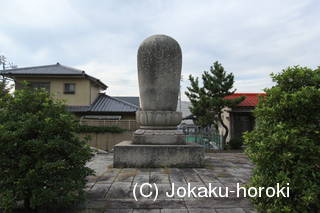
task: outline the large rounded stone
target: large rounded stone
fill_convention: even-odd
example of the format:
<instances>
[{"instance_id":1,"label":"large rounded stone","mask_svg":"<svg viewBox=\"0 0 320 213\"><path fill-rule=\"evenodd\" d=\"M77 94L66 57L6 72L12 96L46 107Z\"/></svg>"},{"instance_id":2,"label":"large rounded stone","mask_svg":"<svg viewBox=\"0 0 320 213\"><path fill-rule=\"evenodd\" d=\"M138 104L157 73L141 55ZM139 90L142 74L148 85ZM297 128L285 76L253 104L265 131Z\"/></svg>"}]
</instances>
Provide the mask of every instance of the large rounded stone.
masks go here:
<instances>
[{"instance_id":1,"label":"large rounded stone","mask_svg":"<svg viewBox=\"0 0 320 213\"><path fill-rule=\"evenodd\" d=\"M181 122L182 117L182 113L181 112L173 111L137 111L136 114L136 120L140 126L141 129L176 129L177 125Z\"/></svg>"},{"instance_id":2,"label":"large rounded stone","mask_svg":"<svg viewBox=\"0 0 320 213\"><path fill-rule=\"evenodd\" d=\"M178 96L180 85L180 81L182 61L182 56L181 49L177 41L170 37L165 35L154 35L149 37L143 41L139 48L137 57L138 63L138 72L141 106L142 110L149 111L176 111Z\"/></svg>"}]
</instances>

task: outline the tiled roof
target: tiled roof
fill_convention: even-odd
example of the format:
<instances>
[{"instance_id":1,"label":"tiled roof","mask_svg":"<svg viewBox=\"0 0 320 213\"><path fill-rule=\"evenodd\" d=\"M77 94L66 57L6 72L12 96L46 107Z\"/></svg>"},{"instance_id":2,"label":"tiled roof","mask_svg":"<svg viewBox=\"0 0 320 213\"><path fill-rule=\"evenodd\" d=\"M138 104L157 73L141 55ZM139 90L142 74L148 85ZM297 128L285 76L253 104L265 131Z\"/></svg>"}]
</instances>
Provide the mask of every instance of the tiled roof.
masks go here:
<instances>
[{"instance_id":1,"label":"tiled roof","mask_svg":"<svg viewBox=\"0 0 320 213\"><path fill-rule=\"evenodd\" d=\"M73 112L80 112L84 113L97 112L105 113L110 112L136 112L139 108L140 107L133 104L114 97L111 97L107 95L103 94L99 94L99 95L93 103L89 106L68 106L66 107L68 111Z\"/></svg>"},{"instance_id":2,"label":"tiled roof","mask_svg":"<svg viewBox=\"0 0 320 213\"><path fill-rule=\"evenodd\" d=\"M89 106L66 106L67 111L74 112L86 112L89 108Z\"/></svg>"},{"instance_id":3,"label":"tiled roof","mask_svg":"<svg viewBox=\"0 0 320 213\"><path fill-rule=\"evenodd\" d=\"M236 106L245 107L253 107L257 105L259 101L259 96L264 96L267 94L263 93L234 93L233 95L227 96L226 95L225 99L230 99L237 98L243 96L247 97L239 104Z\"/></svg>"},{"instance_id":4,"label":"tiled roof","mask_svg":"<svg viewBox=\"0 0 320 213\"><path fill-rule=\"evenodd\" d=\"M140 101L138 96L113 96L113 98L119 99L124 101L135 105L139 107L140 105Z\"/></svg>"},{"instance_id":5,"label":"tiled roof","mask_svg":"<svg viewBox=\"0 0 320 213\"><path fill-rule=\"evenodd\" d=\"M37 75L78 75L85 74L85 72L81 70L65 66L58 63L57 64L47 65L40 66L26 67L12 69L8 69L4 71L6 74L19 75L30 75L28 74Z\"/></svg>"},{"instance_id":6,"label":"tiled roof","mask_svg":"<svg viewBox=\"0 0 320 213\"><path fill-rule=\"evenodd\" d=\"M56 76L60 75L67 76L82 76L87 78L100 86L105 89L108 87L98 79L91 76L85 73L85 71L70 67L62 65L58 63L57 64L40 66L28 67L18 68L5 70L1 72L5 74L5 75L12 76L24 76L28 75L37 76Z\"/></svg>"},{"instance_id":7,"label":"tiled roof","mask_svg":"<svg viewBox=\"0 0 320 213\"><path fill-rule=\"evenodd\" d=\"M103 94L100 94L91 106L89 107L88 111L91 112L136 112L139 108L139 106L137 106L128 102L122 100L117 98L111 97L107 95Z\"/></svg>"}]
</instances>

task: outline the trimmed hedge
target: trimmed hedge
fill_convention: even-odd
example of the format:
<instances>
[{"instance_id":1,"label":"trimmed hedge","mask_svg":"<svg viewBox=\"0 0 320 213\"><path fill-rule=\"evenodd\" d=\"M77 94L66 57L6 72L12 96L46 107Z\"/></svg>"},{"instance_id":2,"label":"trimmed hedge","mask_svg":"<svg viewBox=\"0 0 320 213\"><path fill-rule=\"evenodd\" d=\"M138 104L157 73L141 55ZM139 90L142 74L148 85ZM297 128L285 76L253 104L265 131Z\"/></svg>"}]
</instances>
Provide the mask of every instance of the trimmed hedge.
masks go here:
<instances>
[{"instance_id":1,"label":"trimmed hedge","mask_svg":"<svg viewBox=\"0 0 320 213\"><path fill-rule=\"evenodd\" d=\"M267 197L266 195L254 198L253 201L260 212L275 213L289 212L296 213L304 212L309 213L318 213L320 210L320 102L320 69L313 70L305 67L296 66L291 67L276 75L272 75L273 81L277 83L273 88L265 90L268 95L259 103L255 111L257 126L253 131L245 135L246 152L255 165L252 179L250 185L254 187L275 187L278 182L281 187L286 187L289 182L290 192L290 197Z\"/></svg>"},{"instance_id":2,"label":"trimmed hedge","mask_svg":"<svg viewBox=\"0 0 320 213\"><path fill-rule=\"evenodd\" d=\"M14 97L0 98L0 199L0 207L5 212L9 212L18 207L19 203L23 203L25 209L42 210L49 213L49 209L69 206L81 201L85 198L84 188L87 181L86 177L93 174L93 170L85 166L93 155L91 150L84 140L80 140L74 133L77 123L71 114L65 110L63 103L49 97L48 92L41 90L21 89L23 90L16 90Z\"/></svg>"}]
</instances>

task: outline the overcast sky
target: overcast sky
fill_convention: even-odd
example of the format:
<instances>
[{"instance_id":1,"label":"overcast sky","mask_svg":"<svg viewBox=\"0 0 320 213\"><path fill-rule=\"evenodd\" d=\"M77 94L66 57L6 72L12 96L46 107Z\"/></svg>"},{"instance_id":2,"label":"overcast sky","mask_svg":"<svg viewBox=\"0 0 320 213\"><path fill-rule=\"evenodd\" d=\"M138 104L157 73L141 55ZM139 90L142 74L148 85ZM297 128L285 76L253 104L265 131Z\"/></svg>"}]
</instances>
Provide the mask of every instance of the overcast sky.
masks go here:
<instances>
[{"instance_id":1,"label":"overcast sky","mask_svg":"<svg viewBox=\"0 0 320 213\"><path fill-rule=\"evenodd\" d=\"M273 72L278 72L289 66L296 65L308 66L314 68L320 65L320 0L269 0L263 1L227 0L223 1L205 0L197 1L175 0L116 0L86 1L76 0L70 1L50 0L0 0L0 52L20 67L52 64L59 62L64 65L79 68L100 79L109 86L106 94L129 96L138 95L136 55L139 44L147 37L154 34L166 34L176 39L181 46L183 55L183 63L182 74L184 78L182 85L183 91L188 85L187 75L191 74L199 77L204 70L208 70L214 61L218 60L228 72L232 72L235 76L237 92L261 92L263 88L272 86L269 74Z\"/></svg>"}]
</instances>

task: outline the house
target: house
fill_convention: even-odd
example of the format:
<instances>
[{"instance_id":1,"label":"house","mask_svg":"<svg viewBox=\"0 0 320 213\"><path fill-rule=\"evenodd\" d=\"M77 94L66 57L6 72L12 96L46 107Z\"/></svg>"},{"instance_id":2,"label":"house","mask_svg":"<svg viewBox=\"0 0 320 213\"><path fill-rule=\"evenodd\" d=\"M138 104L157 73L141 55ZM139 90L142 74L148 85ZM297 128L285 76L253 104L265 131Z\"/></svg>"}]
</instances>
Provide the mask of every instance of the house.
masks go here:
<instances>
[{"instance_id":1,"label":"house","mask_svg":"<svg viewBox=\"0 0 320 213\"><path fill-rule=\"evenodd\" d=\"M112 97L104 93L107 89L109 87L98 79L81 70L56 63L51 65L27 67L6 70L1 72L5 75L13 79L15 83L15 88L20 89L23 85L24 80L31 88L43 88L47 90L52 97L59 99L64 100L68 111L72 112L79 120L85 123L91 121L97 125L103 121L103 124L114 124L115 119L119 123L120 119L124 125L125 121L129 121L132 127L135 120L135 113L139 108L139 97Z\"/></svg>"},{"instance_id":2,"label":"house","mask_svg":"<svg viewBox=\"0 0 320 213\"><path fill-rule=\"evenodd\" d=\"M243 96L246 98L242 102L235 107L230 109L231 108L225 108L222 117L224 122L227 126L229 130L229 133L226 141L230 141L230 139L241 138L244 132L253 130L255 123L255 119L252 112L255 108L259 101L259 97L267 95L264 93L235 93L224 98L229 99L237 98ZM198 127L192 123L194 122L189 122L192 121L196 118L192 114L188 114L190 115L183 117L184 127L188 129L188 128L192 130ZM220 124L218 129L220 135L224 134L224 129ZM191 104L189 101L189 106Z\"/></svg>"},{"instance_id":3,"label":"house","mask_svg":"<svg viewBox=\"0 0 320 213\"><path fill-rule=\"evenodd\" d=\"M18 89L22 87L22 82L25 81L33 88L43 88L47 90L53 96L59 99L65 100L67 105L74 106L88 106L93 103L98 96L99 92L107 89L107 86L99 80L85 73L84 71L62 65L58 63L57 64L41 66L32 67L28 67L5 70L5 74L10 77L15 81L15 88Z\"/></svg>"},{"instance_id":4,"label":"house","mask_svg":"<svg viewBox=\"0 0 320 213\"><path fill-rule=\"evenodd\" d=\"M243 96L245 97L245 99L235 107L230 109L226 109L223 115L223 118L225 122L229 128L229 135L227 140L241 138L244 132L248 131L252 131L255 125L255 118L252 111L253 111L259 102L259 97L267 95L264 93L235 93L231 95L224 98L227 99L232 99L237 98Z\"/></svg>"}]
</instances>

